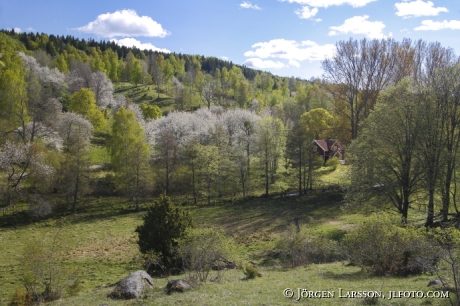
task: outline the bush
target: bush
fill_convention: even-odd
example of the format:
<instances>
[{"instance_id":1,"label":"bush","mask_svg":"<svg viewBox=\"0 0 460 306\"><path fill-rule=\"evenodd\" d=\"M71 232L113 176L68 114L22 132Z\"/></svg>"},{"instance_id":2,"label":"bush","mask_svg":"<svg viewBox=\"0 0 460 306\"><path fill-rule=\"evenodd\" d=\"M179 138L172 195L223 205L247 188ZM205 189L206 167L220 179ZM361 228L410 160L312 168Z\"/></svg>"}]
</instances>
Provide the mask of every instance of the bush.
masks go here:
<instances>
[{"instance_id":1,"label":"bush","mask_svg":"<svg viewBox=\"0 0 460 306\"><path fill-rule=\"evenodd\" d=\"M30 197L29 202L29 212L31 216L34 220L38 220L47 216L51 214L52 212L52 207L50 203L37 194L34 194Z\"/></svg>"},{"instance_id":2,"label":"bush","mask_svg":"<svg viewBox=\"0 0 460 306\"><path fill-rule=\"evenodd\" d=\"M178 252L182 260L184 269L189 275L189 279L195 279L205 283L211 270L215 265L226 260L230 254L234 244L231 238L227 238L223 230L212 227L211 228L197 229L190 229L184 238L179 241L179 247ZM221 269L217 269L218 273L216 281L222 277Z\"/></svg>"},{"instance_id":3,"label":"bush","mask_svg":"<svg viewBox=\"0 0 460 306\"><path fill-rule=\"evenodd\" d=\"M369 218L368 222L362 224L347 234L343 240L343 247L349 259L352 263L370 271L372 273L378 275L404 275L419 274L423 272L432 272L432 263L436 260L438 251L431 243L423 232L410 227L402 227L398 226L387 217L383 216L374 216Z\"/></svg>"},{"instance_id":4,"label":"bush","mask_svg":"<svg viewBox=\"0 0 460 306\"><path fill-rule=\"evenodd\" d=\"M77 294L81 287L74 285L80 282L78 271L74 271L64 268L63 261L59 248L62 244L62 240L58 232L51 241L36 241L31 243L24 248L20 261L21 271L21 277L28 294L26 297L34 302L46 302L56 300L61 297L63 290L71 290L72 293ZM15 297L20 297L19 292Z\"/></svg>"},{"instance_id":5,"label":"bush","mask_svg":"<svg viewBox=\"0 0 460 306\"><path fill-rule=\"evenodd\" d=\"M247 263L244 268L243 272L247 279L253 279L257 277L261 277L262 275L254 266L249 263Z\"/></svg>"},{"instance_id":6,"label":"bush","mask_svg":"<svg viewBox=\"0 0 460 306\"><path fill-rule=\"evenodd\" d=\"M454 224L443 224L445 228L437 228L431 229L432 238L436 241L436 246L440 252L438 254L436 265L434 270L437 276L437 279L441 281L442 285L436 287L439 289L447 290L454 293L454 297L451 298L451 304L460 305L460 283L454 280L460 279L460 233L457 228L453 227ZM458 227L458 224L454 226Z\"/></svg>"},{"instance_id":7,"label":"bush","mask_svg":"<svg viewBox=\"0 0 460 306\"><path fill-rule=\"evenodd\" d=\"M146 254L155 254L159 259L158 264L150 265L148 273L153 274L164 274L163 267L169 271L174 273L173 269L182 270L182 262L177 254L178 240L184 237L185 233L188 228L193 227L193 223L190 214L180 207L176 207L171 201L169 197L163 194L148 208L147 214L143 217L144 223L135 229L139 236L138 243L141 253Z\"/></svg>"},{"instance_id":8,"label":"bush","mask_svg":"<svg viewBox=\"0 0 460 306\"><path fill-rule=\"evenodd\" d=\"M283 263L289 265L290 267L294 267L302 265L307 265L311 263L318 263L331 262L342 259L343 256L339 250L339 245L337 241L324 237L314 237L304 230L298 232L295 227L291 227L288 231L287 230L277 242L276 247Z\"/></svg>"},{"instance_id":9,"label":"bush","mask_svg":"<svg viewBox=\"0 0 460 306\"><path fill-rule=\"evenodd\" d=\"M288 264L292 267L295 267L301 265L305 265L309 263L309 260L306 247L308 239L304 232L298 232L295 227L290 227L290 229L282 235L281 239L276 242L276 247L279 251L281 255L281 259L283 263Z\"/></svg>"},{"instance_id":10,"label":"bush","mask_svg":"<svg viewBox=\"0 0 460 306\"><path fill-rule=\"evenodd\" d=\"M15 291L11 297L10 299L9 306L27 306L32 305L34 304L34 300L32 294L28 292L25 288L22 288L16 287Z\"/></svg>"},{"instance_id":11,"label":"bush","mask_svg":"<svg viewBox=\"0 0 460 306\"><path fill-rule=\"evenodd\" d=\"M331 168L332 170L336 170L336 169L340 163L339 159L337 157L333 157L335 158L328 159L325 164L325 166Z\"/></svg>"}]
</instances>

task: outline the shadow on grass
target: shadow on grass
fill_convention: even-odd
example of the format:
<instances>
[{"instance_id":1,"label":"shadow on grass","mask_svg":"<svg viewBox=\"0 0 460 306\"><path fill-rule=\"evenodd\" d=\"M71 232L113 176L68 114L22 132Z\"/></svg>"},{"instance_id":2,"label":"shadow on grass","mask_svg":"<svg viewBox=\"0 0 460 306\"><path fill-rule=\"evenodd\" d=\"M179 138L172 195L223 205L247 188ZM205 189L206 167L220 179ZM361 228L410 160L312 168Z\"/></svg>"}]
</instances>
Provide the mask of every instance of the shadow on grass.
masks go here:
<instances>
[{"instance_id":1,"label":"shadow on grass","mask_svg":"<svg viewBox=\"0 0 460 306\"><path fill-rule=\"evenodd\" d=\"M277 232L281 231L294 222L294 218L299 218L300 227L310 223L318 223L323 221L339 217L344 212L340 209L343 198L343 194L338 192L327 192L297 197L263 198L259 198L238 202L232 205L221 206L217 209L214 207L204 207L192 209L192 213L197 222L204 223L211 220L230 231L233 232L250 234L261 230L265 230L269 232Z\"/></svg>"},{"instance_id":2,"label":"shadow on grass","mask_svg":"<svg viewBox=\"0 0 460 306\"><path fill-rule=\"evenodd\" d=\"M372 278L373 276L366 272L362 270L357 270L359 271L351 272L336 272L328 271L321 273L321 275L324 279L339 280L343 280L356 281L364 279Z\"/></svg>"},{"instance_id":3,"label":"shadow on grass","mask_svg":"<svg viewBox=\"0 0 460 306\"><path fill-rule=\"evenodd\" d=\"M294 222L294 218L299 218L300 226L304 226L308 224L314 224L339 217L343 213L340 208L343 194L332 192L320 193L295 197L263 198L253 198L247 201L238 201L233 204L208 206L188 206L193 218L197 224L221 226L226 229L230 234L247 235L255 239L261 237L252 237L256 232L275 233L282 231ZM72 214L70 204L66 204L61 200L53 210L53 214L45 219L66 219L71 223L92 222L120 216L145 212L154 198L140 204L140 210L136 212L134 203L119 197L101 197L97 198L86 198L84 202L80 203L77 208L77 214ZM28 213L26 204L22 209L16 213L0 218L0 227L23 226L34 222ZM176 204L180 202L175 200Z\"/></svg>"}]
</instances>

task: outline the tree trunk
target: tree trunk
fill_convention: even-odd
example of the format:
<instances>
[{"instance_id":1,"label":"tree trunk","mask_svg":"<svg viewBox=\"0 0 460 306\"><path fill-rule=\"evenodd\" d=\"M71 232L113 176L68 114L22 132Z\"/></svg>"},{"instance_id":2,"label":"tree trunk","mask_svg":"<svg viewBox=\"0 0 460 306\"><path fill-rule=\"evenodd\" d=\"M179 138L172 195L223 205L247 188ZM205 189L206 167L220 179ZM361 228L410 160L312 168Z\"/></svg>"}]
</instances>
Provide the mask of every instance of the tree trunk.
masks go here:
<instances>
[{"instance_id":1,"label":"tree trunk","mask_svg":"<svg viewBox=\"0 0 460 306\"><path fill-rule=\"evenodd\" d=\"M434 222L434 189L430 189L429 192L429 198L427 210L427 217L425 225L427 227L432 226Z\"/></svg>"},{"instance_id":2,"label":"tree trunk","mask_svg":"<svg viewBox=\"0 0 460 306\"><path fill-rule=\"evenodd\" d=\"M268 151L266 147L265 158L265 190L266 190L265 193L266 197L268 197L269 191L269 182L268 165Z\"/></svg>"},{"instance_id":3,"label":"tree trunk","mask_svg":"<svg viewBox=\"0 0 460 306\"><path fill-rule=\"evenodd\" d=\"M195 173L194 164L192 161L191 165L192 171L192 187L194 202L195 206L197 203L196 189L195 182Z\"/></svg>"},{"instance_id":4,"label":"tree trunk","mask_svg":"<svg viewBox=\"0 0 460 306\"><path fill-rule=\"evenodd\" d=\"M76 209L78 197L79 185L80 182L79 177L79 167L77 164L77 169L75 185L74 193L73 198L73 208L72 212L75 214L76 213Z\"/></svg>"}]
</instances>

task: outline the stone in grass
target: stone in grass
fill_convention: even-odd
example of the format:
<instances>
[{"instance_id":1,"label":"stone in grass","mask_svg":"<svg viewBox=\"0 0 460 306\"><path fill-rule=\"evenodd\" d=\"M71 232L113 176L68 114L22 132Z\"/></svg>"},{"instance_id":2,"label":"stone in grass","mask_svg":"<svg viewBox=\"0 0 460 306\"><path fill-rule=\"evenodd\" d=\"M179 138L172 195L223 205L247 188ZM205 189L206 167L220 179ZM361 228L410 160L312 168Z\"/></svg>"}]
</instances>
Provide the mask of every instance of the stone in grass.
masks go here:
<instances>
[{"instance_id":1,"label":"stone in grass","mask_svg":"<svg viewBox=\"0 0 460 306\"><path fill-rule=\"evenodd\" d=\"M442 286L444 285L442 281L438 280L431 280L428 284L427 286L429 287L430 286L436 286L434 287Z\"/></svg>"},{"instance_id":2,"label":"stone in grass","mask_svg":"<svg viewBox=\"0 0 460 306\"><path fill-rule=\"evenodd\" d=\"M166 293L170 296L171 292L183 292L186 290L191 289L191 285L185 281L183 280L172 280L167 283L166 289Z\"/></svg>"},{"instance_id":3,"label":"stone in grass","mask_svg":"<svg viewBox=\"0 0 460 306\"><path fill-rule=\"evenodd\" d=\"M140 270L130 274L130 275L116 283L116 288L107 296L113 299L130 299L139 298L144 290L144 289L153 287L153 281L149 274L144 271Z\"/></svg>"}]
</instances>

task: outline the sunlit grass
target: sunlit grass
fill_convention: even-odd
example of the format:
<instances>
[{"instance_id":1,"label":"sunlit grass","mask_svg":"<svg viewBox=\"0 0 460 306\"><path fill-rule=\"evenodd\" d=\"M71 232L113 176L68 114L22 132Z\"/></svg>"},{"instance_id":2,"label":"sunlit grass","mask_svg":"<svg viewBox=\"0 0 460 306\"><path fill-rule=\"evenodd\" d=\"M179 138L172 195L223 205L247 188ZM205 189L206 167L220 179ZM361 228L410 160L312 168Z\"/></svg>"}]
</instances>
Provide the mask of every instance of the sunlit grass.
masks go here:
<instances>
[{"instance_id":1,"label":"sunlit grass","mask_svg":"<svg viewBox=\"0 0 460 306\"><path fill-rule=\"evenodd\" d=\"M91 164L92 165L98 165L107 164L110 162L110 158L106 147L102 146L95 145L91 145L90 150L89 148L89 153Z\"/></svg>"},{"instance_id":2,"label":"sunlit grass","mask_svg":"<svg viewBox=\"0 0 460 306\"><path fill-rule=\"evenodd\" d=\"M171 96L164 94L164 88L161 88L159 96L157 90L157 86L153 85L141 85L141 84L136 87L133 84L124 82L119 82L115 87L115 93L121 93L128 97L135 103L144 103L152 105L157 105L161 109L163 113L171 111L175 108L174 100Z\"/></svg>"},{"instance_id":3,"label":"sunlit grass","mask_svg":"<svg viewBox=\"0 0 460 306\"><path fill-rule=\"evenodd\" d=\"M200 285L185 293L177 293L167 296L164 291L168 279L154 279L154 289L145 292L148 297L132 301L120 301L110 300L106 296L114 287L105 287L88 290L78 296L61 300L50 304L53 305L98 305L106 303L110 305L291 305L296 302L305 305L366 305L367 300L355 298L345 298L346 293L352 291L364 291L381 292L382 298L377 300L376 305L449 305L448 300L444 299L416 299L402 298L389 300L389 291L412 290L426 292L430 289L425 286L431 278L427 275L403 278L393 277L380 278L372 276L353 266L348 266L344 263L333 263L313 265L291 269L287 269L279 267L269 268L258 268L264 276L250 280L246 280L241 269L227 271L224 275L223 281L219 283L210 282ZM324 298L299 298L298 293L303 289L314 292L321 291L332 293L334 297ZM283 296L283 291L288 288L292 289L294 294L293 298L287 298ZM183 275L176 278L183 278Z\"/></svg>"},{"instance_id":4,"label":"sunlit grass","mask_svg":"<svg viewBox=\"0 0 460 306\"><path fill-rule=\"evenodd\" d=\"M343 165L339 164L335 170L330 169L332 168L326 167L322 167L314 172L317 176L318 180L324 184L331 185L340 185L345 186L349 184L349 180L347 170L348 172L349 166L350 165Z\"/></svg>"},{"instance_id":5,"label":"sunlit grass","mask_svg":"<svg viewBox=\"0 0 460 306\"><path fill-rule=\"evenodd\" d=\"M370 276L356 267L348 266L344 263L318 264L292 269L283 268L277 260L267 260L266 256L275 248L277 241L283 237L283 233L291 228L295 218L299 218L300 228L315 236L338 240L348 231L363 221L369 213L365 208L344 206L343 193L336 191L318 191L308 195L293 197L254 198L226 205L206 206L186 206L198 226L214 225L224 228L228 234L235 238L237 245L231 259L236 261L240 267L250 260L259 264L264 277L245 281L242 270L226 271L223 283L208 282L184 294L165 295L164 291L168 278L155 279L155 289L149 292L150 298L137 302L148 305L285 305L294 303L293 299L285 299L282 295L283 288L305 288L309 290L334 290L338 295L338 288L349 290L427 290L426 283L435 276L425 275L406 278ZM0 305L5 303L16 287L21 286L19 258L25 245L52 235L59 231L66 266L82 271L84 290L76 297L64 297L51 305L135 305L137 301L111 301L106 296L114 287L109 286L141 267L135 229L141 223L144 212L133 212L133 204L116 197L110 198L92 198L83 203L79 214L58 217L24 226L0 229L0 245L8 247L0 247ZM354 305L361 301L339 298L323 300L301 300L300 303L307 305ZM404 300L390 301L380 301L380 305L421 305L421 300ZM442 305L441 300L430 300L431 305ZM148 204L144 203L140 208L145 209Z\"/></svg>"}]
</instances>

